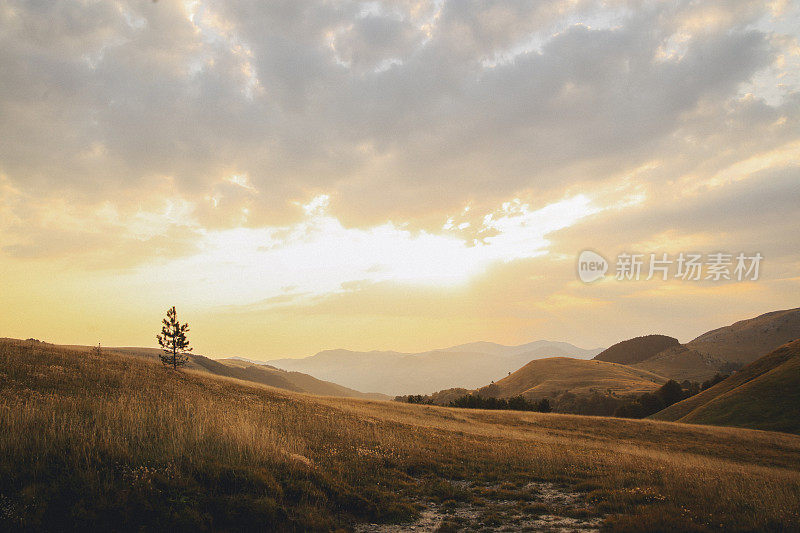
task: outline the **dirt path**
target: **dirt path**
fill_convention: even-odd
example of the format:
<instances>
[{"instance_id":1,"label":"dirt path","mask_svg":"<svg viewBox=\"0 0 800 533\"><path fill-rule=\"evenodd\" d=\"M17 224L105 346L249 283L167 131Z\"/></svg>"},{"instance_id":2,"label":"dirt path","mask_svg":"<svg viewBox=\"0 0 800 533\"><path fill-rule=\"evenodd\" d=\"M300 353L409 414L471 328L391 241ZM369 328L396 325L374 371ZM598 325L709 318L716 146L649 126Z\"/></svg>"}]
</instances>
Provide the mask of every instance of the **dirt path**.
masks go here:
<instances>
[{"instance_id":1,"label":"dirt path","mask_svg":"<svg viewBox=\"0 0 800 533\"><path fill-rule=\"evenodd\" d=\"M376 524L361 524L354 529L359 533L396 533L410 531L421 532L482 531L540 531L557 533L576 532L598 532L604 517L593 516L592 507L583 493L572 491L568 487L546 482L532 482L522 487L491 485L482 486L462 481L450 481L463 501L450 499L440 502L434 501L418 502L423 508L420 518L412 523L396 525Z\"/></svg>"}]
</instances>

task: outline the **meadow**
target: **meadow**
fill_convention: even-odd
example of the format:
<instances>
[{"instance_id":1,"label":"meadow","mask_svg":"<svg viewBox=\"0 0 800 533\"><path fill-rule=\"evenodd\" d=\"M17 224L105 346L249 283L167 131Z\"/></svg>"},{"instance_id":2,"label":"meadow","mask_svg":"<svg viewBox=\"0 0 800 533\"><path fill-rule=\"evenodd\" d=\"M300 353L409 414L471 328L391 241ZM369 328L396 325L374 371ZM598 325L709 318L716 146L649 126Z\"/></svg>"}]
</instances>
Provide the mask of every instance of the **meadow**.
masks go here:
<instances>
[{"instance_id":1,"label":"meadow","mask_svg":"<svg viewBox=\"0 0 800 533\"><path fill-rule=\"evenodd\" d=\"M412 524L434 513L439 531L541 528L543 523L571 523L577 528L617 531L793 531L800 530L800 437L781 433L653 421L509 411L487 411L306 395L190 371L174 372L150 361L106 351L99 355L25 341L0 341L0 530L272 530L277 531L379 529L381 524Z\"/></svg>"}]
</instances>

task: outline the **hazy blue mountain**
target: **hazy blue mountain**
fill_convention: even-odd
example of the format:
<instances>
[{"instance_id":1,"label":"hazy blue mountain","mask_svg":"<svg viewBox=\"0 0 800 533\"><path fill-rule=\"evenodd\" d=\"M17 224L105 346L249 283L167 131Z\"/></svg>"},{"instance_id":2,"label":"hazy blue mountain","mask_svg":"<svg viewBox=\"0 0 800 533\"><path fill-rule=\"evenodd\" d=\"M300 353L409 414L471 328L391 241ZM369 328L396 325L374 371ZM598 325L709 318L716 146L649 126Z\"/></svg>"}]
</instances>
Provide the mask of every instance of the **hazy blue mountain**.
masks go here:
<instances>
[{"instance_id":1,"label":"hazy blue mountain","mask_svg":"<svg viewBox=\"0 0 800 533\"><path fill-rule=\"evenodd\" d=\"M583 359L590 359L602 350L586 350L564 342L537 341L517 346L509 346L488 342L477 342L419 353L405 353L389 351L358 352L346 350L326 350L309 357L298 359L280 359L268 361L267 364L287 370L302 372L355 389L374 391L392 395L409 394L426 394L452 387L475 388L504 377L520 368L532 360L550 357L571 357Z\"/></svg>"}]
</instances>

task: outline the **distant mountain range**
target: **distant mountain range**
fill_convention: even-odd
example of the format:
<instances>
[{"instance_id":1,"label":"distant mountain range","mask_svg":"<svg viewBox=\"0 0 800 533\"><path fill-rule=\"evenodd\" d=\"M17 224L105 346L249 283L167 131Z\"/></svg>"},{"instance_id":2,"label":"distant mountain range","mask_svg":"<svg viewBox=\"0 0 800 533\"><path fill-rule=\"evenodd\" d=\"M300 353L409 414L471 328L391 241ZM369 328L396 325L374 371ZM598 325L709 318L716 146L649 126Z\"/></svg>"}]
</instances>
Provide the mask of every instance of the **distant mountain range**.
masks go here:
<instances>
[{"instance_id":1,"label":"distant mountain range","mask_svg":"<svg viewBox=\"0 0 800 533\"><path fill-rule=\"evenodd\" d=\"M581 349L568 343L541 340L517 346L509 346L488 342L477 342L436 350L418 353L404 353L389 351L358 352L346 350L325 350L307 358L270 360L266 364L286 370L301 372L359 390L372 390L391 395L416 394L427 394L444 389L458 387L472 389L506 376L533 360L551 357L569 357L588 360L602 350Z\"/></svg>"},{"instance_id":2,"label":"distant mountain range","mask_svg":"<svg viewBox=\"0 0 800 533\"><path fill-rule=\"evenodd\" d=\"M300 372L353 389L376 391L390 395L427 394L452 389L475 390L497 382L517 394L539 395L542 391L599 392L610 390L617 394L632 394L651 390L668 379L703 382L718 373L728 373L753 361L789 341L800 338L800 308L771 312L710 331L685 344L667 335L648 335L623 341L603 350L585 350L565 342L537 341L516 346L507 346L490 342L476 342L420 353L403 353L391 351L371 351L327 350L302 359L275 359L266 364L285 370ZM625 368L584 363L594 356L595 363L615 363ZM569 358L562 361L548 361L553 358Z\"/></svg>"}]
</instances>

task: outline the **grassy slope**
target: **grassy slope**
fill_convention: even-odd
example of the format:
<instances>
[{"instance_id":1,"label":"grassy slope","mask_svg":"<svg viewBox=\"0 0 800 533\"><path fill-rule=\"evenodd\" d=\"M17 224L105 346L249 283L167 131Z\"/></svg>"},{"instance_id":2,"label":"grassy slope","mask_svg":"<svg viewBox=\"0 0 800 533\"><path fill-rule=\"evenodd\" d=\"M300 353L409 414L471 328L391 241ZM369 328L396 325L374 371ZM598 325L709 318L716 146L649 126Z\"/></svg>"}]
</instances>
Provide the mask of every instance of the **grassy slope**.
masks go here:
<instances>
[{"instance_id":1,"label":"grassy slope","mask_svg":"<svg viewBox=\"0 0 800 533\"><path fill-rule=\"evenodd\" d=\"M462 501L491 506L491 498L513 499L524 512L550 512L521 499L519 487L532 480L556 481L588 493L587 513L604 516L610 530L800 529L800 437L776 433L653 422L532 413L475 411L304 395L189 371L177 374L144 359L107 354L101 357L59 348L0 342L0 528L131 528L189 530L219 529L328 530L362 521L403 521L416 515L415 501ZM445 479L504 483L502 492L472 493L454 489Z\"/></svg>"},{"instance_id":2,"label":"grassy slope","mask_svg":"<svg viewBox=\"0 0 800 533\"><path fill-rule=\"evenodd\" d=\"M719 396L682 418L681 422L720 425L728 425L766 430L791 432L800 434L800 357L795 357L756 379Z\"/></svg>"},{"instance_id":3,"label":"grassy slope","mask_svg":"<svg viewBox=\"0 0 800 533\"><path fill-rule=\"evenodd\" d=\"M737 322L731 325L713 330L706 333L686 344L688 348L722 359L747 364L791 341L800 338L800 308L767 313L754 318Z\"/></svg>"},{"instance_id":4,"label":"grassy slope","mask_svg":"<svg viewBox=\"0 0 800 533\"><path fill-rule=\"evenodd\" d=\"M596 360L624 364L632 364L641 362L653 356L666 349L680 346L679 341L672 337L661 335L648 335L630 339L617 343L603 351L593 358Z\"/></svg>"},{"instance_id":5,"label":"grassy slope","mask_svg":"<svg viewBox=\"0 0 800 533\"><path fill-rule=\"evenodd\" d=\"M725 362L749 363L782 345L800 337L800 308L768 313L707 332L685 345L680 345L676 339L660 335L639 337L617 343L599 354L594 359L626 364L680 381L684 380L703 381L712 377Z\"/></svg>"},{"instance_id":6,"label":"grassy slope","mask_svg":"<svg viewBox=\"0 0 800 533\"><path fill-rule=\"evenodd\" d=\"M718 371L720 361L680 345L667 349L644 361L630 366L651 372L680 381L687 380L702 382L714 376Z\"/></svg>"},{"instance_id":7,"label":"grassy slope","mask_svg":"<svg viewBox=\"0 0 800 533\"><path fill-rule=\"evenodd\" d=\"M653 419L736 426L796 432L800 432L800 340L785 345L744 367L738 372L711 388L653 415Z\"/></svg>"},{"instance_id":8,"label":"grassy slope","mask_svg":"<svg viewBox=\"0 0 800 533\"><path fill-rule=\"evenodd\" d=\"M200 355L188 354L189 360L187 365L189 369L204 371L219 376L228 377L257 383L296 392L305 392L313 394L381 400L389 400L390 396L374 393L365 393L330 382L318 379L312 376L298 372L289 372L266 365L260 365L236 359L222 359L216 360ZM133 347L104 348L104 351L147 358L157 360L162 351L160 349ZM93 347L81 346L64 346L68 348L84 352L89 350Z\"/></svg>"},{"instance_id":9,"label":"grassy slope","mask_svg":"<svg viewBox=\"0 0 800 533\"><path fill-rule=\"evenodd\" d=\"M255 364L233 359L224 359L215 361L228 367L243 369L246 376L250 377L249 381L257 381L256 376L275 376L285 380L298 389L285 388L317 395L359 398L377 400L390 400L389 396L378 393L366 393L354 390L331 382L318 379L310 375L299 372L287 371L275 368L268 365ZM272 385L263 380L263 384ZM239 377L233 375L230 377Z\"/></svg>"},{"instance_id":10,"label":"grassy slope","mask_svg":"<svg viewBox=\"0 0 800 533\"><path fill-rule=\"evenodd\" d=\"M604 393L609 389L618 394L635 394L654 391L667 380L663 377L649 372L614 363L592 360L583 360L559 357L532 361L517 371L498 381L490 387L485 387L478 392L499 397L507 397L521 395L538 398L551 397L559 391L568 391L578 394L583 394L595 391Z\"/></svg>"}]
</instances>

